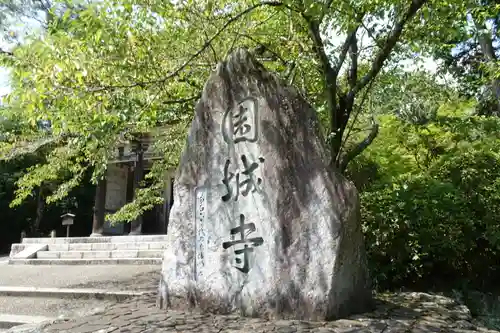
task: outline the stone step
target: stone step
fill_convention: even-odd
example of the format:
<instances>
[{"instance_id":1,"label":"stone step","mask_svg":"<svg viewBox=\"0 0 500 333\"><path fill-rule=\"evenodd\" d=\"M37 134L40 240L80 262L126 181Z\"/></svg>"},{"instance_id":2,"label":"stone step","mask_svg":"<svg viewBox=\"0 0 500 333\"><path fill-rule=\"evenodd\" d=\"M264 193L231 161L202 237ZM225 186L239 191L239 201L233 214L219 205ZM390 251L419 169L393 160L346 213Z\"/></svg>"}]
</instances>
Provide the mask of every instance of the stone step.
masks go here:
<instances>
[{"instance_id":1,"label":"stone step","mask_svg":"<svg viewBox=\"0 0 500 333\"><path fill-rule=\"evenodd\" d=\"M24 238L21 244L13 244L11 250L9 264L46 265L94 265L109 264L154 265L161 264L164 250L167 248L166 235L139 235L135 236L84 237L64 238Z\"/></svg>"},{"instance_id":2,"label":"stone step","mask_svg":"<svg viewBox=\"0 0 500 333\"><path fill-rule=\"evenodd\" d=\"M91 251L96 250L100 251L123 250L162 250L166 248L167 244L166 239L166 235L139 235L135 236L119 236L97 237L51 238L26 238L19 244L12 244L10 256L13 260L15 255L27 249L33 249L37 246L48 246L48 251ZM28 259L29 256L23 258L14 258L16 259Z\"/></svg>"},{"instance_id":3,"label":"stone step","mask_svg":"<svg viewBox=\"0 0 500 333\"><path fill-rule=\"evenodd\" d=\"M36 257L38 259L110 259L133 258L162 258L163 254L163 250L134 250L100 251L52 251L41 251L37 252Z\"/></svg>"},{"instance_id":4,"label":"stone step","mask_svg":"<svg viewBox=\"0 0 500 333\"><path fill-rule=\"evenodd\" d=\"M162 265L162 258L118 258L102 259L94 258L92 259L10 259L8 264L17 265Z\"/></svg>"},{"instance_id":5,"label":"stone step","mask_svg":"<svg viewBox=\"0 0 500 333\"><path fill-rule=\"evenodd\" d=\"M45 238L24 238L21 244L60 244L83 243L133 243L156 242L165 242L167 235L135 235L133 236L113 236L91 237L67 237Z\"/></svg>"},{"instance_id":6,"label":"stone step","mask_svg":"<svg viewBox=\"0 0 500 333\"><path fill-rule=\"evenodd\" d=\"M123 250L161 250L166 249L168 243L162 242L141 242L127 243L124 242L120 243L80 243L58 244L48 244L48 251L102 251Z\"/></svg>"},{"instance_id":7,"label":"stone step","mask_svg":"<svg viewBox=\"0 0 500 333\"><path fill-rule=\"evenodd\" d=\"M109 290L90 288L48 288L34 287L12 286L0 286L0 296L19 297L27 297L67 299L105 299L117 301L121 301L128 298L154 293L156 290L141 291Z\"/></svg>"}]
</instances>

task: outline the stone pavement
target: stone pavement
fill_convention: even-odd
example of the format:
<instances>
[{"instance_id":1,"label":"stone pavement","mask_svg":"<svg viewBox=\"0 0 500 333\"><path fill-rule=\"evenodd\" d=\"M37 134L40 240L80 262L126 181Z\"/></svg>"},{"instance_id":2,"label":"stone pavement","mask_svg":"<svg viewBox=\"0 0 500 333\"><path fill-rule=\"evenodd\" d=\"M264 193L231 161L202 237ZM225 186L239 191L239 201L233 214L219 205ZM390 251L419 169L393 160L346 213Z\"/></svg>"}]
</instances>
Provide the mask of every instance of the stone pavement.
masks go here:
<instances>
[{"instance_id":1,"label":"stone pavement","mask_svg":"<svg viewBox=\"0 0 500 333\"><path fill-rule=\"evenodd\" d=\"M0 315L4 314L34 316L43 316L53 318L57 318L61 317L68 318L72 318L85 315L99 309L104 309L117 302L110 300L86 299L62 299L50 297L22 297L0 296Z\"/></svg>"},{"instance_id":2,"label":"stone pavement","mask_svg":"<svg viewBox=\"0 0 500 333\"><path fill-rule=\"evenodd\" d=\"M157 281L159 281L159 265L112 265L58 266L5 265L0 271L0 286L7 286L51 287L92 288L122 290L138 290L143 285L144 279L156 279L153 289L157 289ZM139 281L133 277L140 275L149 276ZM145 286L152 285L150 283ZM133 287L137 284L137 288Z\"/></svg>"},{"instance_id":3,"label":"stone pavement","mask_svg":"<svg viewBox=\"0 0 500 333\"><path fill-rule=\"evenodd\" d=\"M14 266L5 264L0 271L0 315L42 316L52 318L74 318L89 315L97 311L101 311L116 303L116 300L91 298L85 299L67 297L62 298L56 295L42 295L38 292L19 296L7 296L9 292L19 287L56 288L61 288L65 291L71 288L81 291L85 288L94 288L109 291L156 291L160 277L159 266L69 266ZM31 325L16 326L17 329L26 328ZM0 319L0 329L3 323Z\"/></svg>"},{"instance_id":4,"label":"stone pavement","mask_svg":"<svg viewBox=\"0 0 500 333\"><path fill-rule=\"evenodd\" d=\"M420 293L403 293L382 295L377 298L377 307L374 312L353 316L347 319L328 322L310 322L294 320L268 320L253 318L243 318L236 315L223 315L203 314L195 312L165 311L155 307L156 294L147 295L112 305L94 314L71 320L62 320L40 326L23 329L15 327L8 332L25 333L62 333L67 332L78 333L116 333L120 332L139 333L173 332L198 333L271 333L346 333L350 332L367 333L389 333L398 332L427 333L440 332L449 333L496 332L474 324L468 309L445 297Z\"/></svg>"}]
</instances>

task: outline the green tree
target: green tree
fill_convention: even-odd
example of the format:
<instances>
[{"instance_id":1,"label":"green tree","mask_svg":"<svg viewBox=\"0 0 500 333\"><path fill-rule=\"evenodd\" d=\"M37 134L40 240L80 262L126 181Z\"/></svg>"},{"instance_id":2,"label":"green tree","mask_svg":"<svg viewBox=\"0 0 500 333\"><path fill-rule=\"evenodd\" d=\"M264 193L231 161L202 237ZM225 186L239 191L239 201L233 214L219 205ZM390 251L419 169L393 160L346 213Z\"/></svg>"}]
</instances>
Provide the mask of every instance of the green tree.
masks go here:
<instances>
[{"instance_id":1,"label":"green tree","mask_svg":"<svg viewBox=\"0 0 500 333\"><path fill-rule=\"evenodd\" d=\"M498 42L500 38L498 27L500 20L500 5L497 1L485 0L469 0L450 3L448 7L442 9L450 14L447 19L439 22L440 24L431 26L435 31L422 35L427 49L435 56L443 60L443 70L453 75L460 85L462 94L474 97L480 102L477 110L480 114L500 116L500 82L499 77L500 69L498 59Z\"/></svg>"},{"instance_id":2,"label":"green tree","mask_svg":"<svg viewBox=\"0 0 500 333\"><path fill-rule=\"evenodd\" d=\"M393 115L384 115L379 118L382 128L380 136L365 152L361 158L363 165L372 165L371 178L367 180L358 175L358 182L362 182L362 214L372 272L379 288L384 289L397 287L426 288L434 287L447 289L461 287L465 282L471 287L485 289L494 287L499 273L496 259L499 251L500 185L500 122L498 117L473 116L475 104L454 97L449 102L441 104L434 117L424 123L413 123Z\"/></svg>"},{"instance_id":3,"label":"green tree","mask_svg":"<svg viewBox=\"0 0 500 333\"><path fill-rule=\"evenodd\" d=\"M380 134L371 146L349 166L348 174L361 192L362 218L372 275L379 289L389 289L405 287L427 290L434 288L441 290L464 287L490 290L495 287L499 272L496 258L499 248L498 238L499 202L500 123L498 117L477 116L478 103L459 96L459 90L446 85L433 74L419 72L407 73L396 69L382 74L370 93L369 100L374 100L372 112L376 114L381 127Z\"/></svg>"},{"instance_id":4,"label":"green tree","mask_svg":"<svg viewBox=\"0 0 500 333\"><path fill-rule=\"evenodd\" d=\"M155 148L165 158L157 163L151 175L155 180L152 186L138 192L138 202L130 207L147 207L161 199L162 174L165 164L175 165L185 130L191 118L193 106L200 94L204 82L216 63L235 47L248 47L269 68L297 87L316 108L324 121L331 166L342 170L371 143L378 133L378 125L373 122L364 136L348 136L348 124L356 121L356 110L361 109L367 92L394 52L401 52L413 37L411 31L425 18L424 14L444 6L447 2L419 0L357 1L326 1L292 0L255 2L249 1L187 1L179 2L147 1L97 1L84 7L66 6L64 11L52 11L56 18L49 22L46 35L14 49L12 56L4 56L4 63L13 70L13 91L7 99L9 107L6 117L19 117L26 123L21 133L0 147L3 155L19 150L20 142L31 142L47 137L55 143L44 164L37 165L19 180L15 204L19 204L34 188L45 182L69 176L46 200L51 201L60 199L79 183L87 170L92 170L94 182L101 177L118 139L122 135L131 138L138 133L148 132L160 124L168 128ZM40 120L51 121L51 133L42 133L36 125ZM334 41L336 33L345 36L337 45ZM133 210L120 218L131 219L135 216ZM56 9L67 2L53 2ZM371 43L362 44L363 36Z\"/></svg>"}]
</instances>

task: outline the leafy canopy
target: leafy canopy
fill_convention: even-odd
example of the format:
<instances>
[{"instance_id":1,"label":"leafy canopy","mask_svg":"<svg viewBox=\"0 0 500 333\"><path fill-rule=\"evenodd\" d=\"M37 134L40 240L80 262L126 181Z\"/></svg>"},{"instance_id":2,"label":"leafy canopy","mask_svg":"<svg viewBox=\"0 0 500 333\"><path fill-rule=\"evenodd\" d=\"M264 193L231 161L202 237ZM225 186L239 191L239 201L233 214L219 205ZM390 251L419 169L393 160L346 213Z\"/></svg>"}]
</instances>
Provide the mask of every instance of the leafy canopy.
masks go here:
<instances>
[{"instance_id":1,"label":"leafy canopy","mask_svg":"<svg viewBox=\"0 0 500 333\"><path fill-rule=\"evenodd\" d=\"M160 125L165 128L155 148L163 159L157 162L150 176L154 181L151 187L139 190L136 203L126 206L115 219L129 220L137 216L139 208L146 209L160 200L163 187L163 169L176 164L184 134L193 114L193 106L201 92L204 82L217 63L236 47L248 47L270 69L297 87L316 108L324 125L331 154L331 166L342 169L371 143L378 133L378 128L373 119L359 142L349 137L348 124L364 118L355 116L362 108L366 93L393 53L405 54L414 35L414 27L420 26L432 10L447 5L447 1L405 0L322 1L304 0L263 1L220 1L204 0L166 1L104 1L76 4L65 1L54 1L47 11L47 31L14 49L11 55L3 54L3 64L12 69L12 92L5 101L9 107L1 113L9 119L18 118L21 129L0 143L0 154L9 157L42 140L49 151L45 162L34 166L18 182L17 196L13 204L18 204L44 182L63 180L58 188L47 198L48 202L60 199L79 183L87 170L92 170L94 182L100 178L114 152L113 148L122 137L132 138L139 133L149 132ZM50 122L50 129L39 125Z\"/></svg>"}]
</instances>

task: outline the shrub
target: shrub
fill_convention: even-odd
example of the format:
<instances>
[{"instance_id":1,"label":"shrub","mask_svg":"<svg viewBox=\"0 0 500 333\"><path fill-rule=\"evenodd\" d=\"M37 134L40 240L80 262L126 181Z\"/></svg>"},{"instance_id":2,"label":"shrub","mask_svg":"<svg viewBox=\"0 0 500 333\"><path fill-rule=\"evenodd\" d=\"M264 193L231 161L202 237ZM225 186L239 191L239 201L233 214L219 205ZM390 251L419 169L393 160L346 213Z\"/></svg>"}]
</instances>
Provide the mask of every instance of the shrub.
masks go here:
<instances>
[{"instance_id":1,"label":"shrub","mask_svg":"<svg viewBox=\"0 0 500 333\"><path fill-rule=\"evenodd\" d=\"M498 255L500 251L500 122L498 118L475 117L442 108L435 120L424 125L415 125L404 123L394 117L381 117L382 130L377 140L351 169L351 176L361 189L362 217L370 265L375 285L380 289L391 289L403 287L418 288L450 288L464 286L483 289L494 286L499 276ZM359 165L376 165L376 171L371 173L372 177L367 182Z\"/></svg>"}]
</instances>

